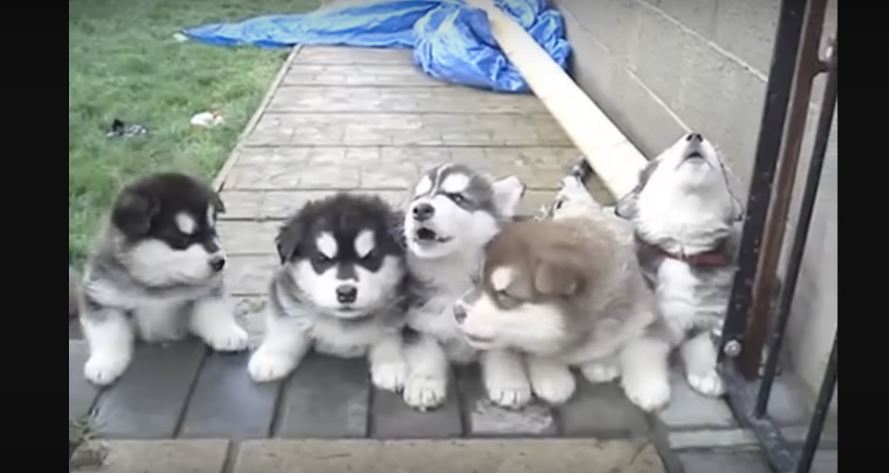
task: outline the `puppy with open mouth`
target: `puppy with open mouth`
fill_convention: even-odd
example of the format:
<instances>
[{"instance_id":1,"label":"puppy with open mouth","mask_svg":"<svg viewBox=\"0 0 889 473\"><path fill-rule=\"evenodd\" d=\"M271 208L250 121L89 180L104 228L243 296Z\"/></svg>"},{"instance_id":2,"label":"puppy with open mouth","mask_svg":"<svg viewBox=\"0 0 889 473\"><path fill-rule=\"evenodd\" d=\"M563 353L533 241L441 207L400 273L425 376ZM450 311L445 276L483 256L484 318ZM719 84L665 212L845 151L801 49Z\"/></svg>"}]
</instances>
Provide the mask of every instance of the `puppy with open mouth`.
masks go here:
<instances>
[{"instance_id":1,"label":"puppy with open mouth","mask_svg":"<svg viewBox=\"0 0 889 473\"><path fill-rule=\"evenodd\" d=\"M640 174L639 184L618 202L615 212L635 225L640 264L656 291L658 307L668 326L673 344L677 347L685 368L687 381L694 390L708 396L718 396L724 393L723 382L716 369L717 351L714 340L720 331L728 304L735 269L734 260L743 208L731 192L725 167L712 144L699 133L690 133L683 136L656 158L652 160Z\"/></svg>"},{"instance_id":2,"label":"puppy with open mouth","mask_svg":"<svg viewBox=\"0 0 889 473\"><path fill-rule=\"evenodd\" d=\"M646 285L636 260L631 226L599 206L588 193L580 179L574 175L563 178L563 186L552 209L552 219L518 222L506 226L487 246L479 284L463 295L454 307L454 317L472 346L481 350L515 350L525 354L531 386L537 397L553 405L568 401L575 389L575 381L569 367L576 365L591 382L605 382L620 378L624 390L632 402L648 412L664 406L670 398L667 361L669 347L656 318L653 295Z\"/></svg>"},{"instance_id":3,"label":"puppy with open mouth","mask_svg":"<svg viewBox=\"0 0 889 473\"><path fill-rule=\"evenodd\" d=\"M226 260L216 232L216 215L224 211L223 204L215 192L202 182L182 174L166 173L145 177L125 187L118 195L109 219L101 233L85 266L82 284L69 285L69 299L75 300L90 354L85 366L85 378L98 385L110 384L124 372L131 361L135 337L152 343L179 339L190 333L198 336L214 349L222 351L240 351L247 347L247 333L235 323L233 308L227 298L223 284L223 270Z\"/></svg>"},{"instance_id":4,"label":"puppy with open mouth","mask_svg":"<svg viewBox=\"0 0 889 473\"><path fill-rule=\"evenodd\" d=\"M283 378L296 368L311 347L321 353L342 357L368 356L373 384L384 390L397 391L403 387L407 372L402 346L401 331L404 325L404 298L401 292L405 280L404 253L395 233L397 215L380 198L343 193L308 203L281 228L276 241L282 265L275 274L269 288L269 305L264 339L249 361L248 370L254 381L263 382Z\"/></svg>"},{"instance_id":5,"label":"puppy with open mouth","mask_svg":"<svg viewBox=\"0 0 889 473\"><path fill-rule=\"evenodd\" d=\"M450 362L469 363L478 359L478 352L470 346L453 317L453 304L472 285L483 256L485 246L513 216L524 191L523 183L514 176L496 180L464 165L444 164L431 169L416 183L403 220L403 236L407 249L407 263L410 275L408 325L417 336L408 341L406 353L411 370L402 396L407 404L420 410L433 408L445 402ZM489 397L497 404L508 407L520 407L531 399L530 385L519 355L508 350L491 350L481 356L482 375Z\"/></svg>"}]
</instances>

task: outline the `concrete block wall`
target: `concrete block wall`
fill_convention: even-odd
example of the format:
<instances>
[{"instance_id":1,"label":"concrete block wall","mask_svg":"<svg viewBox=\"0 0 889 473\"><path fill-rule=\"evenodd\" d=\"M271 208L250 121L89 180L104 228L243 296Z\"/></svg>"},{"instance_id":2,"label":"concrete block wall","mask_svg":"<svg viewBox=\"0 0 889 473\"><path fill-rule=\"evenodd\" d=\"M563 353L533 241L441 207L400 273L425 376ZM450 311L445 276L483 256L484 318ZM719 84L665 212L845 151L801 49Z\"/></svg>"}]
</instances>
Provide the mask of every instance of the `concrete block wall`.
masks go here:
<instances>
[{"instance_id":1,"label":"concrete block wall","mask_svg":"<svg viewBox=\"0 0 889 473\"><path fill-rule=\"evenodd\" d=\"M752 168L781 0L554 0L555 5L563 12L573 50L571 72L576 81L650 159L690 129L704 133L718 146L734 176L733 185L744 200ZM814 393L820 383L837 321L837 157L835 120L816 209L790 323L788 349L792 366ZM802 157L803 165L808 162L824 78L816 81ZM836 0L830 1L823 43L836 27ZM794 194L797 201L803 184L801 176ZM788 225L786 248L790 245L793 229Z\"/></svg>"}]
</instances>

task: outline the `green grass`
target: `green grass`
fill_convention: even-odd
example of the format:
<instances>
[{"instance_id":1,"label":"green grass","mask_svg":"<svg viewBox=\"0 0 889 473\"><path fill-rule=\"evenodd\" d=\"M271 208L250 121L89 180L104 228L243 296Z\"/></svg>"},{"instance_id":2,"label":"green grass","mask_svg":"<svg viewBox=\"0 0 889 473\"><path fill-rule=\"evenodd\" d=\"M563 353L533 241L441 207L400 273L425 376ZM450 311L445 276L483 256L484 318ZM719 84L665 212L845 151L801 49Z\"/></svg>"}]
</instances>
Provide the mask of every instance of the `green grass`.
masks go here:
<instances>
[{"instance_id":1,"label":"green grass","mask_svg":"<svg viewBox=\"0 0 889 473\"><path fill-rule=\"evenodd\" d=\"M172 36L182 28L212 22L237 20L260 14L301 12L315 8L318 0L148 0L132 1L110 0L69 0L69 264L80 265L101 216L107 211L119 187L136 178L153 172L175 170L211 179L227 157L238 135L255 109L287 54L287 50L265 50L249 47L235 49L176 42ZM104 133L115 118L131 123L145 124L150 130L149 136L109 140ZM189 124L190 117L199 111L222 110L226 120L224 125L211 130L193 129Z\"/></svg>"}]
</instances>

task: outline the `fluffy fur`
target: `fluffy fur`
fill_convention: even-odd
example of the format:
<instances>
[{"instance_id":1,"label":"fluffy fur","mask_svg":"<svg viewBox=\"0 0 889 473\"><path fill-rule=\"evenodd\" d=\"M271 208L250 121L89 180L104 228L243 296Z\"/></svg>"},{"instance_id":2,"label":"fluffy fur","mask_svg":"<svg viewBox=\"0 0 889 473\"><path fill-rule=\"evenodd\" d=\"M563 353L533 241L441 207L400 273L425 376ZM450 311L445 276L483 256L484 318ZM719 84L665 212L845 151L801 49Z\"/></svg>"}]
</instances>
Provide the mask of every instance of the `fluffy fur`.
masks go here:
<instances>
[{"instance_id":1,"label":"fluffy fur","mask_svg":"<svg viewBox=\"0 0 889 473\"><path fill-rule=\"evenodd\" d=\"M101 233L86 264L80 297L75 297L79 304L80 321L91 352L85 367L85 377L95 384L109 384L119 377L130 363L135 337L151 342L175 340L191 333L200 337L215 350L238 351L246 348L247 334L236 324L232 307L226 297L222 279L225 256L215 230L216 214L225 210L218 197L206 184L184 175L170 173L146 177L126 187L117 198L108 223ZM69 299L72 299L69 275Z\"/></svg>"},{"instance_id":2,"label":"fluffy fur","mask_svg":"<svg viewBox=\"0 0 889 473\"><path fill-rule=\"evenodd\" d=\"M687 382L697 391L707 396L718 396L724 392L723 382L716 370L717 351L712 336L720 330L728 303L734 271L734 256L741 215L741 206L731 192L724 167L714 147L698 133L689 133L649 163L641 173L638 185L617 203L616 214L634 223L638 240L638 253L643 269L656 289L658 308L666 320L674 346L678 346L680 357L684 362Z\"/></svg>"},{"instance_id":3,"label":"fluffy fur","mask_svg":"<svg viewBox=\"0 0 889 473\"><path fill-rule=\"evenodd\" d=\"M403 395L407 404L421 410L432 408L445 402L450 362L467 363L477 360L478 352L469 345L459 329L453 315L454 302L473 285L473 279L477 277L484 247L512 217L524 191L524 185L515 177L494 180L466 166L445 164L433 168L416 183L404 219L403 234L407 248L411 300L408 312L408 325L418 335L408 344L407 351L410 371ZM531 398L530 386L519 356L507 350L495 350L482 355L481 362L484 381L489 396L495 403L509 407L520 407Z\"/></svg>"},{"instance_id":4,"label":"fluffy fur","mask_svg":"<svg viewBox=\"0 0 889 473\"><path fill-rule=\"evenodd\" d=\"M561 405L574 393L575 381L568 367L577 365L591 382L607 382L619 377L630 400L647 411L666 405L670 395L667 366L669 345L661 334L651 291L647 287L637 264L631 226L602 209L587 192L580 179L570 176L563 180L563 187L552 210L552 219L515 223L507 226L487 247L481 282L456 303L455 316L473 347L484 350L513 349L526 354L528 371L534 395L547 402Z\"/></svg>"},{"instance_id":5,"label":"fluffy fur","mask_svg":"<svg viewBox=\"0 0 889 473\"><path fill-rule=\"evenodd\" d=\"M380 198L345 194L339 194L306 205L282 227L277 238L278 251L282 265L277 271L270 286L265 338L248 363L249 372L254 381L262 382L283 378L296 368L309 349L339 357L368 356L373 383L381 389L396 391L403 387L407 373L402 346L401 330L404 324L404 306L401 291L405 278L403 251L393 230L396 215Z\"/></svg>"}]
</instances>

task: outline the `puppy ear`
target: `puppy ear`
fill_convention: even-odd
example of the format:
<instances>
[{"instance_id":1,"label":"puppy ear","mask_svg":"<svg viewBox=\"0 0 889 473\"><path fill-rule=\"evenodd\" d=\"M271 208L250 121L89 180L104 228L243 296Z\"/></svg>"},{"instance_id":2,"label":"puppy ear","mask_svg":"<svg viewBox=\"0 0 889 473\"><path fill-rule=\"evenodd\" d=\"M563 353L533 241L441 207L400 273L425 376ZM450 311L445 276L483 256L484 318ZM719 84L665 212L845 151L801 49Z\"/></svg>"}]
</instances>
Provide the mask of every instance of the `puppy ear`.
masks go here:
<instances>
[{"instance_id":1,"label":"puppy ear","mask_svg":"<svg viewBox=\"0 0 889 473\"><path fill-rule=\"evenodd\" d=\"M303 229L303 220L299 218L294 218L281 227L275 241L281 264L283 264L297 254L298 247L302 239Z\"/></svg>"},{"instance_id":2,"label":"puppy ear","mask_svg":"<svg viewBox=\"0 0 889 473\"><path fill-rule=\"evenodd\" d=\"M638 192L634 189L629 193L617 201L617 202L614 208L614 214L620 218L629 219L633 219L637 213Z\"/></svg>"},{"instance_id":3,"label":"puppy ear","mask_svg":"<svg viewBox=\"0 0 889 473\"><path fill-rule=\"evenodd\" d=\"M492 183L494 194L494 202L500 214L507 219L511 219L515 214L518 205L525 192L526 188L525 184L517 177L513 176L509 176L498 180Z\"/></svg>"},{"instance_id":4,"label":"puppy ear","mask_svg":"<svg viewBox=\"0 0 889 473\"><path fill-rule=\"evenodd\" d=\"M534 272L534 286L537 292L544 295L551 296L571 296L577 294L582 290L585 283L585 279L577 269L568 265L564 265L554 261L541 261L536 268Z\"/></svg>"},{"instance_id":5,"label":"puppy ear","mask_svg":"<svg viewBox=\"0 0 889 473\"><path fill-rule=\"evenodd\" d=\"M617 201L614 212L616 216L626 219L632 219L636 217L638 210L638 198L648 181L657 169L661 159L672 147L660 156L648 162L644 168L639 171L637 184L630 192ZM681 140L676 143L681 143Z\"/></svg>"},{"instance_id":6,"label":"puppy ear","mask_svg":"<svg viewBox=\"0 0 889 473\"><path fill-rule=\"evenodd\" d=\"M159 210L159 204L156 200L149 196L132 190L124 190L118 198L113 209L111 218L113 225L119 229L128 239L136 239L146 235L150 229L152 220Z\"/></svg>"}]
</instances>

